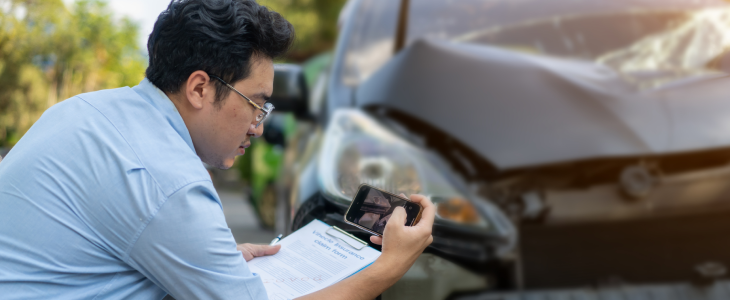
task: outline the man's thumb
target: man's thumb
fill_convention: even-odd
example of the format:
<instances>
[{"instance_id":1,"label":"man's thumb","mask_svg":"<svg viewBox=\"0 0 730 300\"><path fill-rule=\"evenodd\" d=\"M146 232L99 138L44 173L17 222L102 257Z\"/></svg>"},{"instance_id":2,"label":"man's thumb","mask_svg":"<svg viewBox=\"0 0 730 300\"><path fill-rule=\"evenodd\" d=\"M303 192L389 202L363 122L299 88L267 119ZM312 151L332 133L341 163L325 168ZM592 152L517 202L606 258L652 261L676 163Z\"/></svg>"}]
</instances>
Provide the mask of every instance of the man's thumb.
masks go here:
<instances>
[{"instance_id":1,"label":"man's thumb","mask_svg":"<svg viewBox=\"0 0 730 300\"><path fill-rule=\"evenodd\" d=\"M280 251L281 246L282 245L278 244L273 246L265 245L264 246L264 255L272 255L278 253L279 249Z\"/></svg>"},{"instance_id":2,"label":"man's thumb","mask_svg":"<svg viewBox=\"0 0 730 300\"><path fill-rule=\"evenodd\" d=\"M276 253L280 250L281 246L282 245L276 245L272 246L266 245L251 245L252 246L251 248L253 256L256 257L267 255L272 255Z\"/></svg>"},{"instance_id":3,"label":"man's thumb","mask_svg":"<svg viewBox=\"0 0 730 300\"><path fill-rule=\"evenodd\" d=\"M393 212L389 220L388 219L388 224L393 223L400 225L400 226L405 225L406 217L407 216L404 208L402 207L396 207Z\"/></svg>"}]
</instances>

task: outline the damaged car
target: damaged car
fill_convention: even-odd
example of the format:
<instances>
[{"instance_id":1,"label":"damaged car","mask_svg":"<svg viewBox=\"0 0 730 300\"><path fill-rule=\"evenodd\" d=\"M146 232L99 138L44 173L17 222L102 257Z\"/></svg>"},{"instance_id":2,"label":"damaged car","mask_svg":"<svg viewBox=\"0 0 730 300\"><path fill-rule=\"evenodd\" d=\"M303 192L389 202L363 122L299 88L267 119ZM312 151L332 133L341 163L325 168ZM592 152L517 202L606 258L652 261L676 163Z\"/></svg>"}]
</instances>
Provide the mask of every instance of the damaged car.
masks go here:
<instances>
[{"instance_id":1,"label":"damaged car","mask_svg":"<svg viewBox=\"0 0 730 300\"><path fill-rule=\"evenodd\" d=\"M429 195L438 207L432 243L403 278L381 296L385 299L509 299L567 297L594 299L608 295L620 299L693 299L730 298L725 279L730 255L730 137L730 2L715 0L495 0L425 1L353 0L343 8L339 39L330 63L310 88L304 84L301 66L277 65L273 104L300 117L298 133L289 141L277 197L278 226L292 232L317 218L367 240L367 234L344 223L343 215L361 182L396 193L419 193Z\"/></svg>"}]
</instances>

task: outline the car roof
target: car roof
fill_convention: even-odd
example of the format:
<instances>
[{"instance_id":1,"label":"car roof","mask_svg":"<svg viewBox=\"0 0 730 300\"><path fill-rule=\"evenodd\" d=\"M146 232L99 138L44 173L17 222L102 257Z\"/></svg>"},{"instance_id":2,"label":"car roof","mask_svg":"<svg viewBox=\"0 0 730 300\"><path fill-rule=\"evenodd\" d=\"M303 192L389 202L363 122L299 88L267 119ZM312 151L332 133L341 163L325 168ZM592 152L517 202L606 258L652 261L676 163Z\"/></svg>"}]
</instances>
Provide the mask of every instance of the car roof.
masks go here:
<instances>
[{"instance_id":1,"label":"car roof","mask_svg":"<svg viewBox=\"0 0 730 300\"><path fill-rule=\"evenodd\" d=\"M687 10L705 8L716 6L727 6L727 2L723 0L463 0L453 1L437 0L433 1L411 1L410 18L431 14L436 14L463 9L480 14L471 18L482 16L489 22L486 26L511 24L529 20L540 19L569 15L602 14L635 10Z\"/></svg>"}]
</instances>

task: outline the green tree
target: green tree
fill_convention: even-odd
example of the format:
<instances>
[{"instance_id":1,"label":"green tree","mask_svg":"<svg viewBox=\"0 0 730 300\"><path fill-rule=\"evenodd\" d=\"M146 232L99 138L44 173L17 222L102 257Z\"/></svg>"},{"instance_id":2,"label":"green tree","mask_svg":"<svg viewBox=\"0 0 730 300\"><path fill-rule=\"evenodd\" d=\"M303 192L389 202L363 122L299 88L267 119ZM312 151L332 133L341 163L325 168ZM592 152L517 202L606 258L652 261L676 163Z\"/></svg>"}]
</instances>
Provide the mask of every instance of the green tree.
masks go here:
<instances>
[{"instance_id":1,"label":"green tree","mask_svg":"<svg viewBox=\"0 0 730 300\"><path fill-rule=\"evenodd\" d=\"M143 77L146 66L145 56L136 43L139 26L127 19L115 20L105 2L100 0L79 0L69 9L59 0L0 0L0 148L14 145L46 109L60 101L80 93L102 89L136 85Z\"/></svg>"},{"instance_id":2,"label":"green tree","mask_svg":"<svg viewBox=\"0 0 730 300\"><path fill-rule=\"evenodd\" d=\"M337 36L337 21L341 9L347 0L258 0L259 3L268 7L280 13L293 24L296 32L297 38L293 47L288 56L290 60L300 62L317 54L332 49Z\"/></svg>"}]
</instances>

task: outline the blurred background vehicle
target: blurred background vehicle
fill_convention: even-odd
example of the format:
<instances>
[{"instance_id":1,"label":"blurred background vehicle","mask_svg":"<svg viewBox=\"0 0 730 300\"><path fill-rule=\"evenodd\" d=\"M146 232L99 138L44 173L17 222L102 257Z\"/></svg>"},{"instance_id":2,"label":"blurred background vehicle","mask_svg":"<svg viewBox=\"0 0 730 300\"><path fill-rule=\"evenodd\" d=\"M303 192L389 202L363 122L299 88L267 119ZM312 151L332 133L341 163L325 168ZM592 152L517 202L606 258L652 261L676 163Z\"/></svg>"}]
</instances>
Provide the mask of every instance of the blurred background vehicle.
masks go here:
<instances>
[{"instance_id":1,"label":"blurred background vehicle","mask_svg":"<svg viewBox=\"0 0 730 300\"><path fill-rule=\"evenodd\" d=\"M730 102L728 96L730 61L730 5L721 0L559 0L425 1L350 0L341 12L339 38L328 67L315 76L305 75L307 66L278 65L276 71L273 101L279 111L292 111L300 120L288 140L276 193L276 227L291 232L317 218L368 240L366 234L344 223L342 216L359 184L366 183L397 193L420 193L431 195L438 208L433 243L401 281L381 295L383 299L514 299L559 297L629 299L709 299L730 297L725 279L730 258L724 233L730 229L730 164Z\"/></svg>"}]
</instances>

